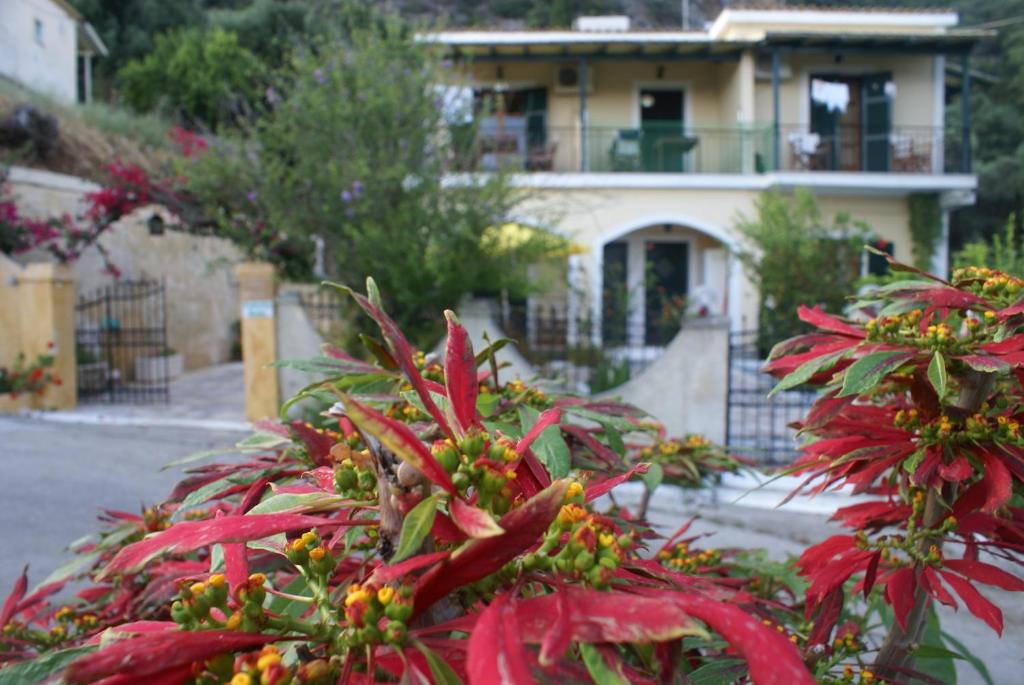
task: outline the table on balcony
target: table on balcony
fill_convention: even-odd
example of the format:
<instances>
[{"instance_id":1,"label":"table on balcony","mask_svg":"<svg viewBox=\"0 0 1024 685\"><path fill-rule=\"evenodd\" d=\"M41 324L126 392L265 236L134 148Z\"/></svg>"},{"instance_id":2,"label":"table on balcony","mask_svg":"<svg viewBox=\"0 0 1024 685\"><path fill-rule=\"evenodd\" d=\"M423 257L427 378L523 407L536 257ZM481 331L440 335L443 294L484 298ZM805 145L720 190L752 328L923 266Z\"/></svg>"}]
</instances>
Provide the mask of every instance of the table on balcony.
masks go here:
<instances>
[{"instance_id":1,"label":"table on balcony","mask_svg":"<svg viewBox=\"0 0 1024 685\"><path fill-rule=\"evenodd\" d=\"M699 142L698 137L683 135L659 135L655 143L655 168L648 171L686 171L686 166L684 156L695 148ZM671 162L678 160L679 167L677 170Z\"/></svg>"}]
</instances>

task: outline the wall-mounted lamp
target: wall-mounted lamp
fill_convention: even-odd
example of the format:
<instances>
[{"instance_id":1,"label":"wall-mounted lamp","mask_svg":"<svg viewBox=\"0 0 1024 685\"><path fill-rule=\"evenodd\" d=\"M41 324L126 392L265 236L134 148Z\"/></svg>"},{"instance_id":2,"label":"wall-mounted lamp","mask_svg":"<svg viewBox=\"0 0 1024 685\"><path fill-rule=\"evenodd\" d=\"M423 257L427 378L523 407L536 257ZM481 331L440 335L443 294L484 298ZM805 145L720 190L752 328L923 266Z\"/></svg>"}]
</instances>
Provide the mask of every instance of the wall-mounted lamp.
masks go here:
<instances>
[{"instance_id":1,"label":"wall-mounted lamp","mask_svg":"<svg viewBox=\"0 0 1024 685\"><path fill-rule=\"evenodd\" d=\"M656 77L659 81L664 78L665 71L665 67L661 65L656 67Z\"/></svg>"},{"instance_id":2,"label":"wall-mounted lamp","mask_svg":"<svg viewBox=\"0 0 1024 685\"><path fill-rule=\"evenodd\" d=\"M496 80L504 80L504 69L503 65L496 65Z\"/></svg>"},{"instance_id":3,"label":"wall-mounted lamp","mask_svg":"<svg viewBox=\"0 0 1024 685\"><path fill-rule=\"evenodd\" d=\"M162 217L157 213L153 213L147 221L148 230L150 235L156 236L163 235L165 231L165 223Z\"/></svg>"}]
</instances>

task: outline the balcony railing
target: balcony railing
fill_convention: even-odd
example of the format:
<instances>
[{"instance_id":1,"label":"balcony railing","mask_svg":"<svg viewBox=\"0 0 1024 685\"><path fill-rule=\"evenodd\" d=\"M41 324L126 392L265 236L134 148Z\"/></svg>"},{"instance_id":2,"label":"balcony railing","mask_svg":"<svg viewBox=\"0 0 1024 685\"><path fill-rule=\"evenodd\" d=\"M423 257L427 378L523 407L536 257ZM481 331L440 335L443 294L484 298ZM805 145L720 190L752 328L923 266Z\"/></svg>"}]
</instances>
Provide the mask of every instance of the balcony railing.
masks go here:
<instances>
[{"instance_id":1,"label":"balcony railing","mask_svg":"<svg viewBox=\"0 0 1024 685\"><path fill-rule=\"evenodd\" d=\"M642 127L588 126L583 133L579 127L547 127L530 131L500 130L466 136L452 168L459 171L612 172L711 174L752 174L772 171L938 173L959 171L960 156L955 151L957 141L948 140L944 129L933 127L899 127L874 135L857 128L843 128L831 135L814 132L805 125L779 125L778 130L778 166L775 162L775 127L769 124L744 127L719 127L646 124Z\"/></svg>"}]
</instances>

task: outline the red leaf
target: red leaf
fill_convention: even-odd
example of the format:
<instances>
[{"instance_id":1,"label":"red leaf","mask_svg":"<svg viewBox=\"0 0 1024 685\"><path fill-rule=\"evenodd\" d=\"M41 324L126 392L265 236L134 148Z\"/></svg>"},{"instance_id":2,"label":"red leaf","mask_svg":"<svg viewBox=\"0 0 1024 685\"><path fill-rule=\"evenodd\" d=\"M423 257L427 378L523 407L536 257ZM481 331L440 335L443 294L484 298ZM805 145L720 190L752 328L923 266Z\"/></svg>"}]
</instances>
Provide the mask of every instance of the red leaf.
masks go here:
<instances>
[{"instance_id":1,"label":"red leaf","mask_svg":"<svg viewBox=\"0 0 1024 685\"><path fill-rule=\"evenodd\" d=\"M561 418L561 412L559 408L555 407L546 410L540 414L537 421L531 428L527 434L517 443L515 450L518 456L522 456L530 446L540 435L545 429L560 422Z\"/></svg>"},{"instance_id":2,"label":"red leaf","mask_svg":"<svg viewBox=\"0 0 1024 685\"><path fill-rule=\"evenodd\" d=\"M567 586L552 594L542 595L517 602L516 609L523 638L526 642L545 644L551 631L563 619L559 613L568 607L570 641L593 643L622 643L661 642L689 635L700 635L705 633L674 601L678 596L669 592L648 596L618 591L603 592ZM565 641L563 637L551 642Z\"/></svg>"},{"instance_id":3,"label":"red leaf","mask_svg":"<svg viewBox=\"0 0 1024 685\"><path fill-rule=\"evenodd\" d=\"M985 513L993 513L1007 502L1012 495L1012 479L1009 471L1000 458L990 453L983 452L980 456L985 468L985 473L982 480L987 490L987 496L980 510Z\"/></svg>"},{"instance_id":4,"label":"red leaf","mask_svg":"<svg viewBox=\"0 0 1024 685\"><path fill-rule=\"evenodd\" d=\"M911 298L923 301L932 307L964 309L976 308L989 309L990 305L986 300L969 292L955 288L947 287L935 287L937 288L918 289L909 293Z\"/></svg>"},{"instance_id":5,"label":"red leaf","mask_svg":"<svg viewBox=\"0 0 1024 685\"><path fill-rule=\"evenodd\" d=\"M297 419L289 423L290 428L305 447L311 459L318 465L326 465L330 463L329 453L334 444L334 440L324 433L320 433L314 428Z\"/></svg>"},{"instance_id":6,"label":"red leaf","mask_svg":"<svg viewBox=\"0 0 1024 685\"><path fill-rule=\"evenodd\" d=\"M811 308L801 305L798 309L798 315L800 320L815 326L820 329L842 334L858 338L865 338L866 334L863 330L849 325L827 314L818 306Z\"/></svg>"},{"instance_id":7,"label":"red leaf","mask_svg":"<svg viewBox=\"0 0 1024 685\"><path fill-rule=\"evenodd\" d=\"M138 677L158 674L188 664L209 659L220 654L259 646L283 639L279 636L227 631L199 631L195 632L161 631L118 641L103 649L78 659L70 664L65 674L65 680L70 683L87 683L109 676L120 674Z\"/></svg>"},{"instance_id":8,"label":"red leaf","mask_svg":"<svg viewBox=\"0 0 1024 685\"><path fill-rule=\"evenodd\" d=\"M155 674L149 674L141 676L119 674L95 682L94 685L180 685L188 681L193 675L193 666L189 664Z\"/></svg>"},{"instance_id":9,"label":"red leaf","mask_svg":"<svg viewBox=\"0 0 1024 685\"><path fill-rule=\"evenodd\" d=\"M840 586L829 592L820 603L818 614L814 621L813 628L808 638L808 644L813 646L826 643L841 614L844 597L844 592Z\"/></svg>"},{"instance_id":10,"label":"red leaf","mask_svg":"<svg viewBox=\"0 0 1024 685\"><path fill-rule=\"evenodd\" d=\"M520 637L516 610L508 604L510 595L506 593L498 596L481 614L469 639L467 668L471 685L531 685L535 682L530 669L526 649Z\"/></svg>"},{"instance_id":11,"label":"red leaf","mask_svg":"<svg viewBox=\"0 0 1024 685\"><path fill-rule=\"evenodd\" d=\"M465 328L459 324L453 311L445 310L448 331L445 361L445 383L447 395L456 420L462 431L468 431L477 421L477 412L476 403L479 387L477 380L475 357L472 346Z\"/></svg>"},{"instance_id":12,"label":"red leaf","mask_svg":"<svg viewBox=\"0 0 1024 685\"><path fill-rule=\"evenodd\" d=\"M1010 364L1000 357L983 355L964 355L955 358L963 362L975 370L986 372L993 372L1002 371L1010 368Z\"/></svg>"},{"instance_id":13,"label":"red leaf","mask_svg":"<svg viewBox=\"0 0 1024 685\"><path fill-rule=\"evenodd\" d=\"M930 594L942 603L954 609L958 608L956 601L943 585L937 572L931 566L925 566L922 570L922 582L928 589Z\"/></svg>"},{"instance_id":14,"label":"red leaf","mask_svg":"<svg viewBox=\"0 0 1024 685\"><path fill-rule=\"evenodd\" d=\"M489 513L465 502L461 498L455 497L450 500L449 507L453 522L467 535L472 538L486 538L501 535L504 531L494 520Z\"/></svg>"},{"instance_id":15,"label":"red leaf","mask_svg":"<svg viewBox=\"0 0 1024 685\"><path fill-rule=\"evenodd\" d=\"M446 559L450 553L446 551L440 551L416 556L393 565L381 565L374 570L367 581L368 584L381 585L400 578L415 571Z\"/></svg>"},{"instance_id":16,"label":"red leaf","mask_svg":"<svg viewBox=\"0 0 1024 685\"><path fill-rule=\"evenodd\" d=\"M522 553L537 544L561 508L569 481L561 480L556 482L502 517L498 523L505 532L501 535L482 539L470 540L455 552L451 559L430 570L419 579L415 592L414 615L418 615L453 589L473 582L491 574Z\"/></svg>"},{"instance_id":17,"label":"red leaf","mask_svg":"<svg viewBox=\"0 0 1024 685\"><path fill-rule=\"evenodd\" d=\"M625 472L616 476L594 483L588 484L585 489L585 498L587 502L592 501L605 494L616 487L620 484L629 480L633 475L638 473L642 474L648 470L649 464L645 463L638 463Z\"/></svg>"},{"instance_id":18,"label":"red leaf","mask_svg":"<svg viewBox=\"0 0 1024 685\"><path fill-rule=\"evenodd\" d=\"M880 551L873 555L866 569L863 584L864 588L863 593L866 600L874 586L881 555Z\"/></svg>"},{"instance_id":19,"label":"red leaf","mask_svg":"<svg viewBox=\"0 0 1024 685\"><path fill-rule=\"evenodd\" d=\"M378 325L404 375L417 393L428 412L449 439L456 440L455 435L431 396L427 386L413 360L413 348L393 320L366 297L349 289L345 288L361 307Z\"/></svg>"},{"instance_id":20,"label":"red leaf","mask_svg":"<svg viewBox=\"0 0 1024 685\"><path fill-rule=\"evenodd\" d=\"M890 575L886 583L886 600L893 607L896 620L903 629L907 629L907 618L914 604L914 592L917 585L914 568L901 568Z\"/></svg>"},{"instance_id":21,"label":"red leaf","mask_svg":"<svg viewBox=\"0 0 1024 685\"><path fill-rule=\"evenodd\" d=\"M27 590L27 574L28 566L25 566L22 573L16 581L12 590L6 599L3 606L0 610L0 627L5 626L15 614L17 606L24 596Z\"/></svg>"},{"instance_id":22,"label":"red leaf","mask_svg":"<svg viewBox=\"0 0 1024 685\"><path fill-rule=\"evenodd\" d=\"M815 685L816 681L808 671L799 652L784 635L769 629L758 620L734 605L694 595L675 594L674 601L683 611L705 623L717 632L746 660L750 677L755 685Z\"/></svg>"},{"instance_id":23,"label":"red leaf","mask_svg":"<svg viewBox=\"0 0 1024 685\"><path fill-rule=\"evenodd\" d=\"M622 463L622 458L610 448L597 440L589 431L581 426L568 424L564 424L559 427L562 432L575 438L585 446L597 457L609 465L617 465Z\"/></svg>"},{"instance_id":24,"label":"red leaf","mask_svg":"<svg viewBox=\"0 0 1024 685\"><path fill-rule=\"evenodd\" d=\"M407 425L387 417L373 409L358 402L344 395L345 411L351 420L362 430L376 438L394 454L408 463L433 483L453 495L457 494L449 475L433 456L426 447Z\"/></svg>"},{"instance_id":25,"label":"red leaf","mask_svg":"<svg viewBox=\"0 0 1024 685\"><path fill-rule=\"evenodd\" d=\"M1007 591L1020 592L1024 591L1024 580L1017 577L993 565L978 561L963 559L959 560L946 560L942 562L944 566L972 580L986 584L996 586Z\"/></svg>"},{"instance_id":26,"label":"red leaf","mask_svg":"<svg viewBox=\"0 0 1024 685\"><path fill-rule=\"evenodd\" d=\"M321 529L340 526L367 525L366 521L353 520L349 521L297 514L268 514L264 515L231 516L218 519L180 522L168 529L121 549L104 570L99 579L114 573L130 573L139 571L154 557L164 552L183 554L216 543L236 543L259 539L278 533L317 528Z\"/></svg>"},{"instance_id":27,"label":"red leaf","mask_svg":"<svg viewBox=\"0 0 1024 685\"><path fill-rule=\"evenodd\" d=\"M957 455L951 463L941 465L938 470L943 479L949 482L959 482L968 478L974 472L968 460L962 455Z\"/></svg>"},{"instance_id":28,"label":"red leaf","mask_svg":"<svg viewBox=\"0 0 1024 685\"><path fill-rule=\"evenodd\" d=\"M940 571L942 577L953 589L962 600L972 614L986 623L1001 637L1003 622L1001 610L980 594L970 582L952 573Z\"/></svg>"},{"instance_id":29,"label":"red leaf","mask_svg":"<svg viewBox=\"0 0 1024 685\"><path fill-rule=\"evenodd\" d=\"M571 610L568 598L570 593L564 592L555 592L554 619L544 635L541 645L539 660L542 665L548 666L561 660L569 648L572 641Z\"/></svg>"}]
</instances>

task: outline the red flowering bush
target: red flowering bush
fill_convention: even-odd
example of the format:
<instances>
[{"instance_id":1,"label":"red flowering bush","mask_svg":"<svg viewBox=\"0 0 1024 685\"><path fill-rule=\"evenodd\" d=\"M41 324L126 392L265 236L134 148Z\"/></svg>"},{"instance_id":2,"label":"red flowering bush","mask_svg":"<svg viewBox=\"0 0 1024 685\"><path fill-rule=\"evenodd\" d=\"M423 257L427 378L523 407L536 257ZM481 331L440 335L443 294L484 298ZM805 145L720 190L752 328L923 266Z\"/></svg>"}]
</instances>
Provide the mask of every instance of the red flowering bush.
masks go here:
<instances>
[{"instance_id":1,"label":"red flowering bush","mask_svg":"<svg viewBox=\"0 0 1024 685\"><path fill-rule=\"evenodd\" d=\"M534 678L662 679L724 665L756 683L812 683L812 678L789 634L775 629L777 605L747 588L750 580L718 570L713 551L681 570L673 558L649 559L656 534L626 509L595 510L594 501L647 467L628 445L654 430L633 407L548 395L517 382L501 384L491 348L475 356L464 329L449 314L447 354L443 368L416 354L383 310L372 286L369 296L352 295L381 328L384 340L373 344L380 364L366 364L329 347L323 357L302 364L330 377L301 394L320 402L331 427L318 429L299 421L261 424L259 435L239 445L243 461L195 467L167 501L138 515L108 511L110 526L99 538L76 549L88 584L62 609L49 608L46 601L75 574L59 574L31 594L23 577L0 614L4 656L18 668L60 675L68 682L300 683L371 682L534 682Z\"/></svg>"},{"instance_id":2,"label":"red flowering bush","mask_svg":"<svg viewBox=\"0 0 1024 685\"><path fill-rule=\"evenodd\" d=\"M446 358L442 366L414 351L380 304L375 288L353 298L379 325L383 340L366 340L377 361L369 364L328 346L321 357L293 364L326 377L292 399L317 405L319 427L295 419L261 423L257 434L235 447L242 459L193 467L167 500L137 515L107 511L108 528L76 549L78 560L30 592L23 575L0 611L3 676L81 683L515 683L826 683L937 682L911 660L926 645L935 654L952 655L921 632L929 601L962 602L998 629L998 611L973 586L980 582L1018 590L1024 583L992 560L1018 561L1023 538L1019 498L1019 363L1024 363L1024 312L1011 291L1022 285L996 274L963 271L950 283L895 283L862 305L875 317L860 323L805 309L800 314L822 330L780 345L768 366L784 387L822 385L824 392L802 427L812 438L793 471L807 476L806 488L821 490L848 484L877 498L837 512L857 534L832 538L805 551L794 570L757 552L702 547L685 525L665 540L639 514L602 497L633 477L661 476L689 486L739 465L699 438L669 440L635 408L613 402L554 397L516 381L501 383L496 343L475 355L465 331L449 313ZM51 599L72 579L83 582L72 601L55 610ZM883 629L888 604L896 623Z\"/></svg>"},{"instance_id":3,"label":"red flowering bush","mask_svg":"<svg viewBox=\"0 0 1024 685\"><path fill-rule=\"evenodd\" d=\"M998 634L1002 632L1002 611L977 589L982 584L1013 591L1024 590L1019 568L1024 560L1024 441L1019 424L1024 418L1024 281L987 268L958 268L948 282L889 260L894 269L916 272L920 279L895 282L879 289L855 307L863 315L855 320L841 320L815 309L801 308L800 318L818 329L778 345L766 369L783 379L775 390L807 384L824 390L800 428L810 438L791 473L806 477L802 488L814 493L844 486L874 496L874 500L841 509L835 515L854 534L834 536L806 551L796 564L810 585L806 594L806 617L814 617L816 638L824 641L851 606L857 592L869 599L876 587L895 615L895 624L878 646L874 659L874 674L899 680L910 674L933 601L955 608L960 603Z\"/></svg>"},{"instance_id":4,"label":"red flowering bush","mask_svg":"<svg viewBox=\"0 0 1024 685\"><path fill-rule=\"evenodd\" d=\"M56 358L51 354L40 354L30 363L24 353L19 353L11 367L0 367L0 395L7 394L14 398L22 394L30 394L43 395L48 385L61 385L62 381L52 370Z\"/></svg>"}]
</instances>

